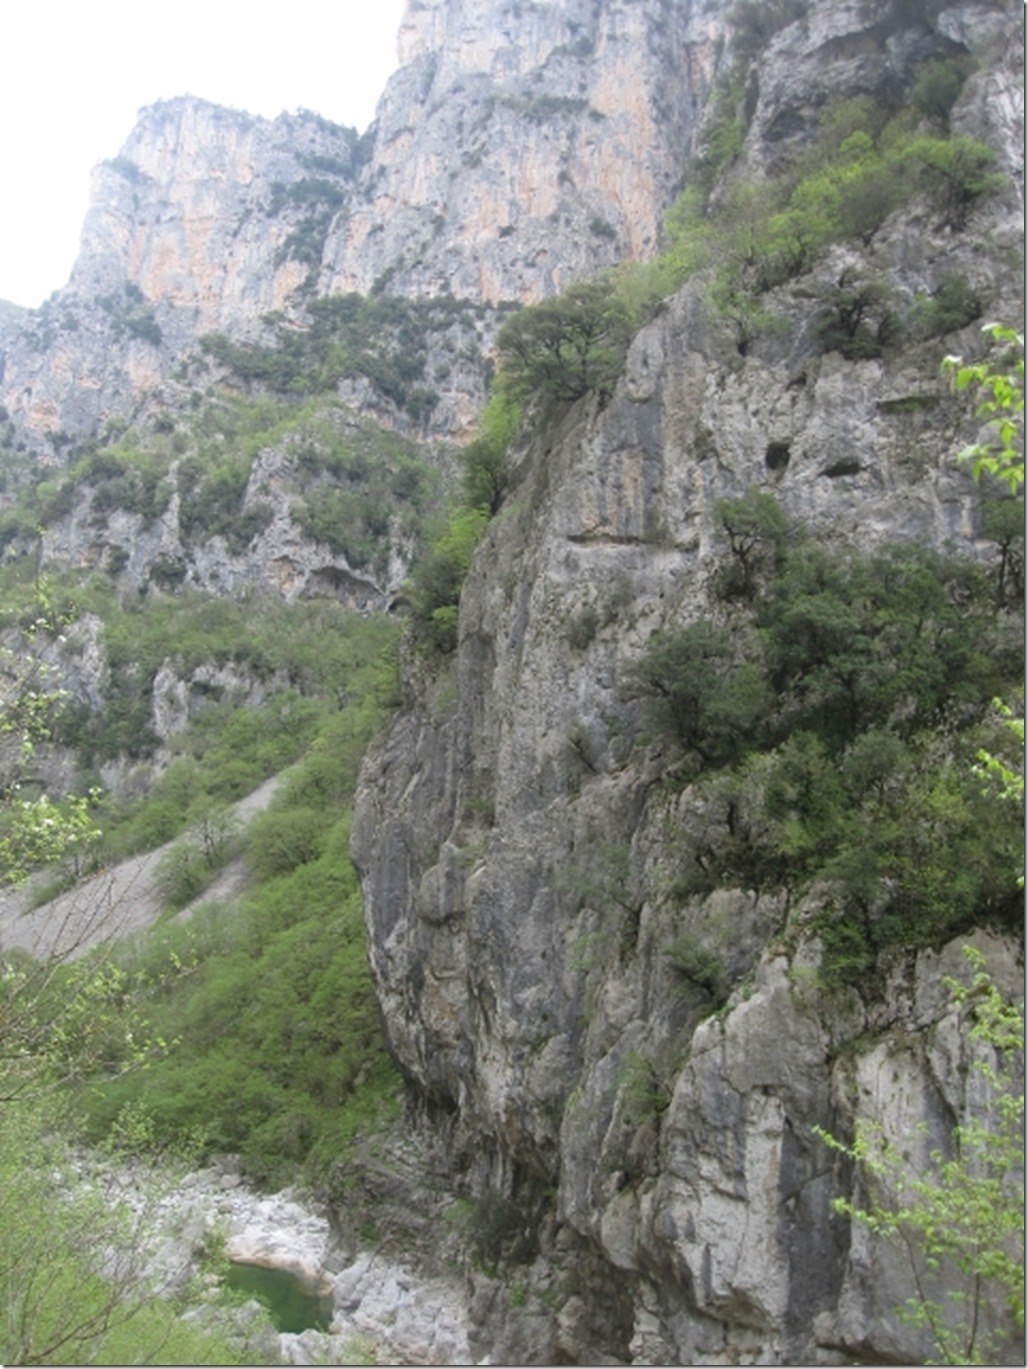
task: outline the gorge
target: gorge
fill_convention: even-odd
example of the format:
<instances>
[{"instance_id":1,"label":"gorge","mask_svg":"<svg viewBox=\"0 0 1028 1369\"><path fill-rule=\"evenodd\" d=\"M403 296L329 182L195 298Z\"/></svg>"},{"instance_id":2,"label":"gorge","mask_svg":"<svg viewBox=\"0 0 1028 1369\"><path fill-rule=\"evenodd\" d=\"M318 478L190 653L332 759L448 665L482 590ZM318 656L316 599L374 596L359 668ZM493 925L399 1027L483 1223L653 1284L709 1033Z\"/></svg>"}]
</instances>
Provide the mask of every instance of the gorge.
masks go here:
<instances>
[{"instance_id":1,"label":"gorge","mask_svg":"<svg viewBox=\"0 0 1028 1369\"><path fill-rule=\"evenodd\" d=\"M933 1326L896 1317L898 1305L948 1300L950 1278L838 1207L873 1203L873 1176L828 1138L888 1137L919 1178L988 1107L981 1066L998 1058L972 1031L970 946L1006 1000L1023 1000L1023 840L1018 807L975 771L981 753L1012 759L1003 708L1022 713L1023 508L1015 485L974 476L958 453L994 433L942 367L948 354L1017 374L999 323L1023 330L1023 8L999 0L410 0L376 122L363 136L306 113L266 121L183 97L146 109L117 159L101 165L69 285L1 334L7 650L41 653L78 721L36 748L34 777L54 794L81 794L94 781L136 818L174 764L213 765L214 742L186 742L201 717L289 715L296 745L265 768L305 761L302 822L264 821L248 857L269 878L334 860L325 912L280 944L305 981L253 1031L290 1044L283 1093L402 1088L403 1110L326 1140L295 1098L259 1152L310 1158L338 1240L356 1261L403 1256L425 1279L459 1277L472 1362L540 1364L923 1364L933 1353ZM343 955L360 1033L330 1086L305 1079L301 1063L340 1006L307 966L301 939L319 962ZM1022 1364L1023 1333L1004 1298L974 1283L976 1354ZM253 913L251 974L204 1008L205 1040L245 1016L271 922ZM194 647L194 631L216 619L240 634L219 656ZM327 793L347 816L296 853ZM234 1111L255 1131L274 1105L251 1084ZM312 696L330 698L334 731L302 733ZM43 584L55 608L33 639L25 606ZM138 624L153 608L194 613L150 635ZM218 945L218 911L193 915L204 945ZM448 1363L453 1337L422 1361ZM312 638L286 640L305 614ZM241 1148L227 1129L210 1150Z\"/></svg>"}]
</instances>

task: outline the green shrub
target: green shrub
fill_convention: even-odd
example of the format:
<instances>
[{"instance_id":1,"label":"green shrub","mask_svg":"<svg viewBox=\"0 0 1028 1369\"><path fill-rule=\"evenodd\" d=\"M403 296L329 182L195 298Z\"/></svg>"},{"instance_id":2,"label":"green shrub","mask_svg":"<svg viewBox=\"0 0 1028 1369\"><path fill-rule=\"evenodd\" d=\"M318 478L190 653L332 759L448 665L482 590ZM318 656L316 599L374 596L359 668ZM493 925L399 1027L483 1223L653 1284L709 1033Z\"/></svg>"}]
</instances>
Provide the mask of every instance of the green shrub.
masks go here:
<instances>
[{"instance_id":1,"label":"green shrub","mask_svg":"<svg viewBox=\"0 0 1028 1369\"><path fill-rule=\"evenodd\" d=\"M491 516L498 512L510 483L509 448L523 421L523 407L507 390L502 380L493 389L480 417L476 435L461 453L464 503L470 508L483 510Z\"/></svg>"},{"instance_id":2,"label":"green shrub","mask_svg":"<svg viewBox=\"0 0 1028 1369\"><path fill-rule=\"evenodd\" d=\"M951 110L967 79L975 68L974 59L967 54L956 57L930 60L922 66L910 96L910 105L919 113L927 117L943 128L947 127Z\"/></svg>"},{"instance_id":3,"label":"green shrub","mask_svg":"<svg viewBox=\"0 0 1028 1369\"><path fill-rule=\"evenodd\" d=\"M929 296L919 295L912 310L911 329L917 337L930 338L957 331L982 316L984 307L981 295L962 275L951 273L943 277L935 290Z\"/></svg>"},{"instance_id":4,"label":"green shrub","mask_svg":"<svg viewBox=\"0 0 1028 1369\"><path fill-rule=\"evenodd\" d=\"M516 1200L488 1190L472 1203L467 1226L467 1232L473 1257L487 1272L495 1273L502 1264L522 1265L531 1263L538 1251L538 1231L534 1214L526 1211Z\"/></svg>"},{"instance_id":5,"label":"green shrub","mask_svg":"<svg viewBox=\"0 0 1028 1369\"><path fill-rule=\"evenodd\" d=\"M211 867L204 855L192 841L181 841L171 848L162 856L155 871L158 891L165 906L176 911L184 907L200 895L209 883L212 873Z\"/></svg>"},{"instance_id":6,"label":"green shrub","mask_svg":"<svg viewBox=\"0 0 1028 1369\"><path fill-rule=\"evenodd\" d=\"M830 886L821 923L826 981L865 983L883 947L932 945L977 925L1015 926L1021 902L1016 880L1022 836L1016 804L996 807L974 770L974 755L1005 755L1011 739L988 716L988 700L1008 693L1020 679L1020 643L1013 623L997 611L994 588L982 568L911 546L886 547L868 558L824 547L808 536L785 536L786 524L752 495L720 506L732 549L726 580L746 617L723 627L709 621L655 635L635 670L630 688L643 699L651 726L674 744L702 778L707 819L675 883L681 895L699 894L735 881L745 888L782 888L796 896L818 879Z\"/></svg>"},{"instance_id":7,"label":"green shrub","mask_svg":"<svg viewBox=\"0 0 1028 1369\"><path fill-rule=\"evenodd\" d=\"M682 933L665 951L665 957L675 971L688 981L699 986L710 998L715 1008L720 1008L727 1000L730 989L729 977L722 958L716 953L704 947L694 937Z\"/></svg>"},{"instance_id":8,"label":"green shrub","mask_svg":"<svg viewBox=\"0 0 1028 1369\"><path fill-rule=\"evenodd\" d=\"M249 863L256 878L263 881L288 873L299 866L316 859L323 853L326 818L325 811L307 807L280 811L276 808L262 815L251 824L247 836L247 850Z\"/></svg>"},{"instance_id":9,"label":"green shrub","mask_svg":"<svg viewBox=\"0 0 1028 1369\"><path fill-rule=\"evenodd\" d=\"M993 171L997 156L992 149L970 137L959 136L947 139L919 137L900 149L898 156L929 194L942 216L943 224L955 230L964 228L971 212L979 199L1003 184L1003 177Z\"/></svg>"},{"instance_id":10,"label":"green shrub","mask_svg":"<svg viewBox=\"0 0 1028 1369\"><path fill-rule=\"evenodd\" d=\"M610 276L574 285L558 297L524 309L507 320L497 337L497 346L510 395L519 402L533 398L564 404L572 403L593 391L603 397L609 395L621 370L633 330L634 319Z\"/></svg>"},{"instance_id":11,"label":"green shrub","mask_svg":"<svg viewBox=\"0 0 1028 1369\"><path fill-rule=\"evenodd\" d=\"M632 673L630 688L648 701L648 718L657 732L671 736L680 747L699 758L702 766L719 766L737 759L761 733L771 709L771 698L757 642L706 620L675 631L656 634Z\"/></svg>"},{"instance_id":12,"label":"green shrub","mask_svg":"<svg viewBox=\"0 0 1028 1369\"><path fill-rule=\"evenodd\" d=\"M730 547L731 559L719 568L714 580L720 597L731 600L738 598L751 602L767 588L784 565L789 541L802 536L802 530L792 526L774 497L751 486L741 498L719 500L714 507L714 517Z\"/></svg>"},{"instance_id":13,"label":"green shrub","mask_svg":"<svg viewBox=\"0 0 1028 1369\"><path fill-rule=\"evenodd\" d=\"M451 653L457 646L457 623L460 595L476 547L489 518L483 510L463 507L453 514L444 532L417 566L411 580L412 624L416 637L425 645L441 653Z\"/></svg>"},{"instance_id":14,"label":"green shrub","mask_svg":"<svg viewBox=\"0 0 1028 1369\"><path fill-rule=\"evenodd\" d=\"M825 351L838 351L849 360L863 360L881 357L888 347L900 341L902 333L894 292L885 280L877 276L863 276L848 267L822 296L824 311L817 320L816 329L820 344Z\"/></svg>"}]
</instances>

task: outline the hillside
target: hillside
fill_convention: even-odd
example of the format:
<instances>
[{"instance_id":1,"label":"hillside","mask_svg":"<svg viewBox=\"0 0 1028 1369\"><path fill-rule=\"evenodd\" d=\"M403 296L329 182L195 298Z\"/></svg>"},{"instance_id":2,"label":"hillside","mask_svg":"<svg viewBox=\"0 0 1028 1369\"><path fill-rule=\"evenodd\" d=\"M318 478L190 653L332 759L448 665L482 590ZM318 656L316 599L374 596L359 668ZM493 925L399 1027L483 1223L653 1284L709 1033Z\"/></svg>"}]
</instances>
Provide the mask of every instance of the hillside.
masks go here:
<instances>
[{"instance_id":1,"label":"hillside","mask_svg":"<svg viewBox=\"0 0 1028 1369\"><path fill-rule=\"evenodd\" d=\"M1023 10L1000 0L688 0L567 0L546 4L411 0L399 36L399 64L365 138L305 113L267 122L184 98L147 109L118 159L101 168L69 287L4 333L4 648L42 665L67 698L24 778L60 797L100 787L107 861L177 838L163 886L168 909L195 901L216 812L286 766L300 765L234 853L250 880L233 912L210 891L190 934L169 919L128 954L133 1005L180 1043L148 1076L90 1077L86 1121L94 1141L142 1100L165 1135L208 1127L208 1151L236 1151L254 1182L278 1183L300 1168L318 1185L346 1249L376 1248L432 1274L455 1260L463 1272L471 1357L509 1363L924 1363L966 1327L959 1260L932 1271L922 1232L897 1245L858 1218L881 1194L859 1138L889 1137L919 1181L990 1115L981 1035L964 947L979 952L1004 999L1023 999L1023 827L1011 717L1023 716L1023 503L1018 482L975 472L962 450L998 451L990 418L1012 418L1000 475L1023 464L1016 335L1023 327ZM1023 1363L1021 1334L1002 1289L971 1273L972 1333L959 1362ZM993 413L977 409L986 375L1010 376L1011 393ZM995 1264L1019 1259L1016 1235L995 1235ZM997 1224L1013 1193L1005 1169L992 1196ZM946 357L982 366L960 389Z\"/></svg>"}]
</instances>

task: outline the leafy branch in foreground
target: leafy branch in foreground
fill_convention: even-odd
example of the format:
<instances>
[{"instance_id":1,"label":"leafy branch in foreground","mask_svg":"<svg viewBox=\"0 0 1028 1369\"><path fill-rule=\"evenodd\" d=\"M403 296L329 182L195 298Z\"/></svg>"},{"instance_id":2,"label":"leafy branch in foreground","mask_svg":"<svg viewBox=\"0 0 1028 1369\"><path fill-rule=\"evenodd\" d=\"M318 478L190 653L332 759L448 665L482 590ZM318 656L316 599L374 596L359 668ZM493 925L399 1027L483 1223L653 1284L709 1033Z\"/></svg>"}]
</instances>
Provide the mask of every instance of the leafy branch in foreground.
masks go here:
<instances>
[{"instance_id":1,"label":"leafy branch in foreground","mask_svg":"<svg viewBox=\"0 0 1028 1369\"><path fill-rule=\"evenodd\" d=\"M1013 328L997 323L990 323L981 330L993 340L993 355L976 364L966 364L960 356L947 356L942 365L951 375L954 388L959 392L974 389L980 399L975 412L988 421L989 437L967 447L960 454L960 459L972 461L975 479L987 473L1006 483L1013 494L1017 494L1024 485L1024 336Z\"/></svg>"},{"instance_id":2,"label":"leafy branch in foreground","mask_svg":"<svg viewBox=\"0 0 1028 1369\"><path fill-rule=\"evenodd\" d=\"M982 955L972 947L964 947L973 974L970 987L946 978L953 1006L964 1019L967 1044L974 1053L972 1071L977 1099L975 1112L954 1128L948 1153L936 1148L930 1154L932 1170L918 1175L904 1150L877 1123L860 1126L850 1147L818 1127L820 1139L857 1165L868 1195L864 1204L840 1196L834 1208L906 1252L917 1292L897 1313L904 1322L931 1333L938 1364L993 1364L1007 1337L1021 1335L1024 1327L1024 1198L1023 1085L1024 1007L1006 1000L988 974Z\"/></svg>"}]
</instances>

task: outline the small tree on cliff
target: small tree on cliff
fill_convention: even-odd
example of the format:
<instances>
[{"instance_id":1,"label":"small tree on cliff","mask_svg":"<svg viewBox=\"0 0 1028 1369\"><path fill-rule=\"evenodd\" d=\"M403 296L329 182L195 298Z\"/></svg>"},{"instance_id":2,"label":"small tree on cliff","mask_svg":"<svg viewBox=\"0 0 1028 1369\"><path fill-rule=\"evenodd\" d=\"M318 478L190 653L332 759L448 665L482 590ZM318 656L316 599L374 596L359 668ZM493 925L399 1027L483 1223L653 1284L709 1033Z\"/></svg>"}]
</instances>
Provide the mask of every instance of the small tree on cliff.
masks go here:
<instances>
[{"instance_id":1,"label":"small tree on cliff","mask_svg":"<svg viewBox=\"0 0 1028 1369\"><path fill-rule=\"evenodd\" d=\"M573 285L561 295L520 311L506 322L498 335L498 347L508 392L519 401L537 397L545 402L572 403L591 392L608 397L620 373L632 334L638 323L626 298L609 275Z\"/></svg>"}]
</instances>

